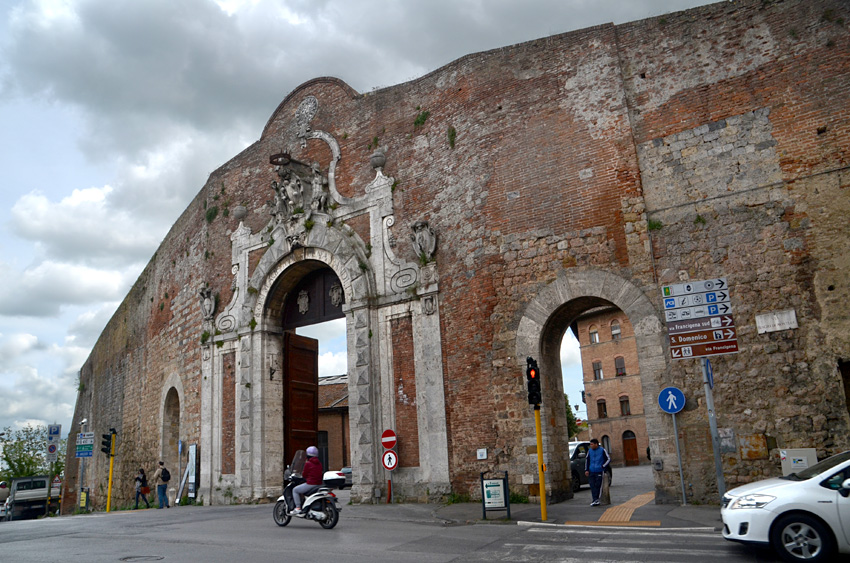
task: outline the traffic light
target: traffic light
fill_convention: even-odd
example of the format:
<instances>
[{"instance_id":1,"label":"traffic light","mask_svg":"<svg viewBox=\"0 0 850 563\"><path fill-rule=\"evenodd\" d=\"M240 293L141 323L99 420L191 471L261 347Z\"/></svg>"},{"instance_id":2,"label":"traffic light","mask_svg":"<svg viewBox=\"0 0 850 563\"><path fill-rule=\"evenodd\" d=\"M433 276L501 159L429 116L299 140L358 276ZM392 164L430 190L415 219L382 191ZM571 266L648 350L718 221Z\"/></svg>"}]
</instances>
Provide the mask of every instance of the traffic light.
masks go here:
<instances>
[{"instance_id":1,"label":"traffic light","mask_svg":"<svg viewBox=\"0 0 850 563\"><path fill-rule=\"evenodd\" d=\"M527 367L526 372L528 388L528 400L529 404L536 405L540 404L542 400L539 369L536 360L528 356L527 361Z\"/></svg>"},{"instance_id":2,"label":"traffic light","mask_svg":"<svg viewBox=\"0 0 850 563\"><path fill-rule=\"evenodd\" d=\"M110 429L110 433L104 434L102 436L102 446L101 451L110 457L112 454L113 436L118 433L114 429Z\"/></svg>"}]
</instances>

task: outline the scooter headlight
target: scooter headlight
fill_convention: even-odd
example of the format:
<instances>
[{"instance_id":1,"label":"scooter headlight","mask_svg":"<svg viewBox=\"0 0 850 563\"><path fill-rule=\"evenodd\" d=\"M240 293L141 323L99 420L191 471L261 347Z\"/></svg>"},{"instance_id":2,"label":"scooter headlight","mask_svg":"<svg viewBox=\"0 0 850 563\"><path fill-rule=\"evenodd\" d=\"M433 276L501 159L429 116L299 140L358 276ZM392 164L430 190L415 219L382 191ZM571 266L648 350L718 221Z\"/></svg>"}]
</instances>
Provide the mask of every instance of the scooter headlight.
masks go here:
<instances>
[{"instance_id":1,"label":"scooter headlight","mask_svg":"<svg viewBox=\"0 0 850 563\"><path fill-rule=\"evenodd\" d=\"M729 507L731 509L751 509L762 508L777 498L775 496L760 494L750 494L739 497L732 502Z\"/></svg>"}]
</instances>

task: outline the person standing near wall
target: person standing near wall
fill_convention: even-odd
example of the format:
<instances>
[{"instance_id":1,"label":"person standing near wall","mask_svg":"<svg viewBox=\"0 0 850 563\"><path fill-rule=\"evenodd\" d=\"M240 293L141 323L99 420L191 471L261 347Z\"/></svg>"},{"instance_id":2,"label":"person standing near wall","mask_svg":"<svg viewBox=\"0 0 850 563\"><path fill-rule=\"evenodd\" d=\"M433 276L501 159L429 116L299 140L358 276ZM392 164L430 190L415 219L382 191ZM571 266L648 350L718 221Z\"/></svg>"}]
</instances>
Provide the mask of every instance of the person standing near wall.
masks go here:
<instances>
[{"instance_id":1,"label":"person standing near wall","mask_svg":"<svg viewBox=\"0 0 850 563\"><path fill-rule=\"evenodd\" d=\"M587 475L592 495L592 501L589 506L598 506L600 503L600 497L602 490L603 474L606 468L610 463L610 457L606 450L599 446L598 439L594 438L590 442L590 448L587 452L585 474Z\"/></svg>"},{"instance_id":2,"label":"person standing near wall","mask_svg":"<svg viewBox=\"0 0 850 563\"><path fill-rule=\"evenodd\" d=\"M165 466L163 461L158 461L159 466L153 477L153 481L156 485L159 505L158 508L169 508L169 505L167 495L167 487L170 480L170 473Z\"/></svg>"},{"instance_id":3,"label":"person standing near wall","mask_svg":"<svg viewBox=\"0 0 850 563\"><path fill-rule=\"evenodd\" d=\"M135 478L135 509L138 509L140 496L145 501L147 508L151 508L147 496L150 491L146 475L144 469L140 468Z\"/></svg>"}]
</instances>

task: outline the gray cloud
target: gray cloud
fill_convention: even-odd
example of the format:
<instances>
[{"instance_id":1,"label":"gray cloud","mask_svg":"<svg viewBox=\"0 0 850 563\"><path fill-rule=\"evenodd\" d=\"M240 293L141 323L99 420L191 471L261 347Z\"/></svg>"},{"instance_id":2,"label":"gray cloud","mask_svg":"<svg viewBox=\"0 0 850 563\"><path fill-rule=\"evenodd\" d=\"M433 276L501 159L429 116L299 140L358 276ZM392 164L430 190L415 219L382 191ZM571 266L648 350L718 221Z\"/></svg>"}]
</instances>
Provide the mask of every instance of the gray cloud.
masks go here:
<instances>
[{"instance_id":1,"label":"gray cloud","mask_svg":"<svg viewBox=\"0 0 850 563\"><path fill-rule=\"evenodd\" d=\"M115 301L120 300L129 289L131 281L117 272L105 271L55 262L43 262L37 266L25 270L21 273L13 271L8 265L0 263L0 316L28 316L32 317L57 316L65 305L89 305L101 303L105 300Z\"/></svg>"}]
</instances>

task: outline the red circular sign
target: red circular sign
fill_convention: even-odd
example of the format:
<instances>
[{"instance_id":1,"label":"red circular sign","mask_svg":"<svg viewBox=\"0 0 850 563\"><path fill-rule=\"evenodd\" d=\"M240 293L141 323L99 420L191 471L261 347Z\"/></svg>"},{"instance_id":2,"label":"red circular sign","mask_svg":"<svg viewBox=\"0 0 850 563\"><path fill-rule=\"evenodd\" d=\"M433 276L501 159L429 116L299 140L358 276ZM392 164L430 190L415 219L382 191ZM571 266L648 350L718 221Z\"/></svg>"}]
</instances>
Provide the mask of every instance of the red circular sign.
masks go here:
<instances>
[{"instance_id":1,"label":"red circular sign","mask_svg":"<svg viewBox=\"0 0 850 563\"><path fill-rule=\"evenodd\" d=\"M385 469L391 471L397 467L398 463L398 456L393 450L389 450L385 451L382 457L382 463Z\"/></svg>"},{"instance_id":2,"label":"red circular sign","mask_svg":"<svg viewBox=\"0 0 850 563\"><path fill-rule=\"evenodd\" d=\"M394 448L397 442L397 438L395 433L392 429L387 429L382 433L381 440L382 445L385 449L389 449Z\"/></svg>"}]
</instances>

